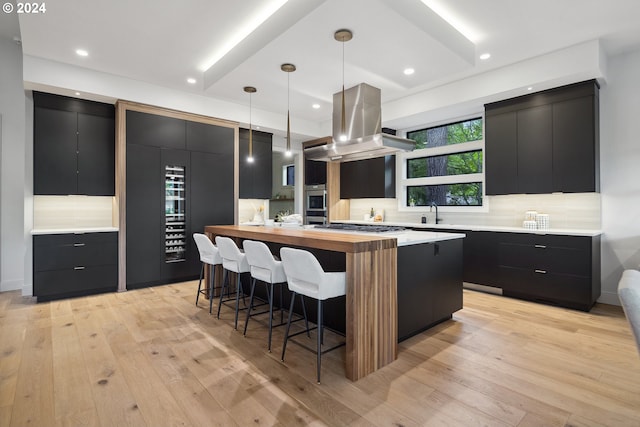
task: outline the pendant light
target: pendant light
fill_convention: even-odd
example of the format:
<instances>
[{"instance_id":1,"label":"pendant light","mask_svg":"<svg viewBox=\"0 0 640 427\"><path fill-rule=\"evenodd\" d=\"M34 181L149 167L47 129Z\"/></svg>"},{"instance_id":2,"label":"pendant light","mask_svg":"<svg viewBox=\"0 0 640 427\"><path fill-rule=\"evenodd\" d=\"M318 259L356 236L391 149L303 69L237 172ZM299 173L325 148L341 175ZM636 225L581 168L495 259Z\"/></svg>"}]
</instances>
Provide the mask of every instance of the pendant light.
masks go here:
<instances>
[{"instance_id":1,"label":"pendant light","mask_svg":"<svg viewBox=\"0 0 640 427\"><path fill-rule=\"evenodd\" d=\"M339 140L343 142L347 140L346 119L345 97L344 76L344 44L352 39L353 35L351 31L347 29L340 29L334 33L334 39L342 43L342 94L341 117L341 126L340 131Z\"/></svg>"},{"instance_id":2,"label":"pendant light","mask_svg":"<svg viewBox=\"0 0 640 427\"><path fill-rule=\"evenodd\" d=\"M247 86L243 88L245 92L249 94L249 114L250 112L249 119L249 151L247 159L247 162L252 163L254 162L253 153L252 128L252 94L258 90L254 87L250 86Z\"/></svg>"},{"instance_id":3,"label":"pendant light","mask_svg":"<svg viewBox=\"0 0 640 427\"><path fill-rule=\"evenodd\" d=\"M289 106L290 88L289 83L290 73L296 71L295 65L289 63L281 64L281 70L287 73L287 127L286 146L286 150L285 155L289 157L292 153L291 152L291 143L290 120L290 110Z\"/></svg>"}]
</instances>

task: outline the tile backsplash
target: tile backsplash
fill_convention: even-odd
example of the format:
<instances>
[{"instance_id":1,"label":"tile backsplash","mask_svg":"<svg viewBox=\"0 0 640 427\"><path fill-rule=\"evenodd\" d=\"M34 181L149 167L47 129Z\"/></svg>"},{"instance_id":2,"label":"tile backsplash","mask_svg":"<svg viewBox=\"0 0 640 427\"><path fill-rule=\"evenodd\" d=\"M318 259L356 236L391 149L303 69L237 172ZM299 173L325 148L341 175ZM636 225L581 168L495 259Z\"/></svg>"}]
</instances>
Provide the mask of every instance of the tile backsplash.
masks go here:
<instances>
[{"instance_id":1,"label":"tile backsplash","mask_svg":"<svg viewBox=\"0 0 640 427\"><path fill-rule=\"evenodd\" d=\"M442 223L472 225L479 225L521 227L526 211L534 210L540 213L549 214L551 228L588 229L601 229L601 198L600 193L555 193L549 194L530 195L526 194L498 196L486 196L488 207L488 212L444 212L441 208L439 214ZM419 223L422 215L426 215L428 223L433 223L435 214L429 211L429 206L420 211L404 212L398 211L398 203L396 199L350 199L350 220L362 220L372 207L376 210L384 209L384 221L397 222L412 222Z\"/></svg>"},{"instance_id":2,"label":"tile backsplash","mask_svg":"<svg viewBox=\"0 0 640 427\"><path fill-rule=\"evenodd\" d=\"M55 229L78 228L109 227L117 226L117 218L114 197L110 196L75 196L34 196L33 204L34 214L34 229Z\"/></svg>"}]
</instances>

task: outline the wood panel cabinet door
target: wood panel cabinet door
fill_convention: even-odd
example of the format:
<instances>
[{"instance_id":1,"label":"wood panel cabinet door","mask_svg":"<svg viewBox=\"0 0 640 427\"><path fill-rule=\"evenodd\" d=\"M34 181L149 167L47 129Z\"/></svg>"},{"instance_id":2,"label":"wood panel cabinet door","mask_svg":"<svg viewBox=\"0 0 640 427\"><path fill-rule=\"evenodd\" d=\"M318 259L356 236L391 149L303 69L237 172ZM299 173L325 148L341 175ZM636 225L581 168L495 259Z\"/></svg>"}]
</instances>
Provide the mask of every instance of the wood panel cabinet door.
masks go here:
<instances>
[{"instance_id":1,"label":"wood panel cabinet door","mask_svg":"<svg viewBox=\"0 0 640 427\"><path fill-rule=\"evenodd\" d=\"M159 283L161 275L161 263L164 258L164 248L162 223L163 203L163 175L161 169L161 150L156 147L134 144L127 144L126 217L126 280L128 289L143 285Z\"/></svg>"},{"instance_id":2,"label":"wood panel cabinet door","mask_svg":"<svg viewBox=\"0 0 640 427\"><path fill-rule=\"evenodd\" d=\"M37 107L34 110L34 195L63 195L76 194L77 190L77 113L69 111Z\"/></svg>"},{"instance_id":3,"label":"wood panel cabinet door","mask_svg":"<svg viewBox=\"0 0 640 427\"><path fill-rule=\"evenodd\" d=\"M552 105L543 105L536 107L524 109L517 112L517 171L518 193L528 193L532 194L549 193L553 192L553 178L552 159L553 149L552 126Z\"/></svg>"},{"instance_id":4,"label":"wood panel cabinet door","mask_svg":"<svg viewBox=\"0 0 640 427\"><path fill-rule=\"evenodd\" d=\"M77 194L97 196L115 195L115 123L114 118L78 113L78 156L77 161L78 175Z\"/></svg>"},{"instance_id":5,"label":"wood panel cabinet door","mask_svg":"<svg viewBox=\"0 0 640 427\"><path fill-rule=\"evenodd\" d=\"M486 115L485 124L485 167L486 195L497 195L514 194L518 192L518 173L517 116L516 111L506 113Z\"/></svg>"},{"instance_id":6,"label":"wood panel cabinet door","mask_svg":"<svg viewBox=\"0 0 640 427\"><path fill-rule=\"evenodd\" d=\"M553 191L572 192L591 192L599 190L598 170L599 166L596 140L597 126L595 119L596 106L592 95L553 104Z\"/></svg>"}]
</instances>

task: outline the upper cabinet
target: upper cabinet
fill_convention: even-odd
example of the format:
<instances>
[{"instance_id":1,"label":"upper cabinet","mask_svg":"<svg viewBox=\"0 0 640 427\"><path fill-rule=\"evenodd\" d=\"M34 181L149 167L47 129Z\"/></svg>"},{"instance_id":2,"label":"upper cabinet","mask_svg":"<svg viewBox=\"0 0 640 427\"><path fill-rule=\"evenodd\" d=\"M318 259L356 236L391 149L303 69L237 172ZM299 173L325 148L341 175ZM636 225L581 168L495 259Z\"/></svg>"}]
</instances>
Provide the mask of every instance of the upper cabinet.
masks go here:
<instances>
[{"instance_id":1,"label":"upper cabinet","mask_svg":"<svg viewBox=\"0 0 640 427\"><path fill-rule=\"evenodd\" d=\"M304 169L305 185L327 185L327 163L323 161L318 161L305 159Z\"/></svg>"},{"instance_id":2,"label":"upper cabinet","mask_svg":"<svg viewBox=\"0 0 640 427\"><path fill-rule=\"evenodd\" d=\"M56 95L34 92L34 195L65 195L76 194L98 196L111 196L115 194L115 110L113 105L88 101Z\"/></svg>"},{"instance_id":3,"label":"upper cabinet","mask_svg":"<svg viewBox=\"0 0 640 427\"><path fill-rule=\"evenodd\" d=\"M598 85L594 80L485 105L486 194L492 195L524 193L581 192L599 192L598 125Z\"/></svg>"},{"instance_id":4,"label":"upper cabinet","mask_svg":"<svg viewBox=\"0 0 640 427\"><path fill-rule=\"evenodd\" d=\"M272 134L253 130L252 133L253 155L254 160L251 164L247 159L249 154L249 129L239 129L239 150L240 154L239 165L239 197L242 199L270 199L272 195Z\"/></svg>"},{"instance_id":5,"label":"upper cabinet","mask_svg":"<svg viewBox=\"0 0 640 427\"><path fill-rule=\"evenodd\" d=\"M395 155L388 155L388 156L348 162L344 162L340 164L340 199L363 198L395 198Z\"/></svg>"}]
</instances>

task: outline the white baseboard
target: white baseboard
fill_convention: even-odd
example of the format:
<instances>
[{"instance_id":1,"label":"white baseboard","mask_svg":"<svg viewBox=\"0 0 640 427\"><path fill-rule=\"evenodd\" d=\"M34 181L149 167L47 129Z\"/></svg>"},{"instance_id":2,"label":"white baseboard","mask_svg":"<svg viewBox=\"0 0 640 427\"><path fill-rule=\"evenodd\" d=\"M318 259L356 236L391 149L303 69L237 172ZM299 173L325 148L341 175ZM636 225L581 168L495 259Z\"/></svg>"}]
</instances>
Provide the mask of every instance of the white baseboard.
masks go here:
<instances>
[{"instance_id":1,"label":"white baseboard","mask_svg":"<svg viewBox=\"0 0 640 427\"><path fill-rule=\"evenodd\" d=\"M13 280L9 281L5 281L0 283L0 292L12 291L17 290L21 290L23 287L23 281L21 280Z\"/></svg>"},{"instance_id":2,"label":"white baseboard","mask_svg":"<svg viewBox=\"0 0 640 427\"><path fill-rule=\"evenodd\" d=\"M617 292L607 292L603 291L597 301L597 302L607 304L620 306L621 305Z\"/></svg>"}]
</instances>

